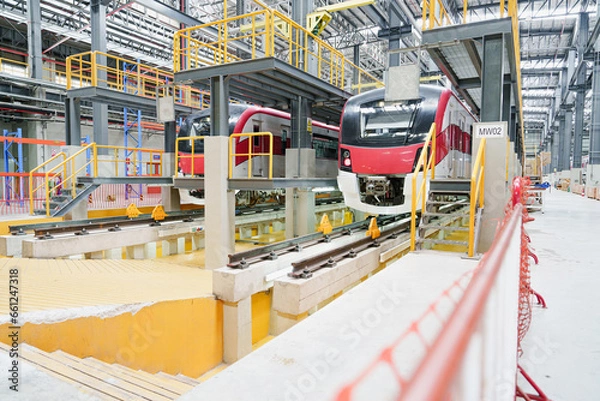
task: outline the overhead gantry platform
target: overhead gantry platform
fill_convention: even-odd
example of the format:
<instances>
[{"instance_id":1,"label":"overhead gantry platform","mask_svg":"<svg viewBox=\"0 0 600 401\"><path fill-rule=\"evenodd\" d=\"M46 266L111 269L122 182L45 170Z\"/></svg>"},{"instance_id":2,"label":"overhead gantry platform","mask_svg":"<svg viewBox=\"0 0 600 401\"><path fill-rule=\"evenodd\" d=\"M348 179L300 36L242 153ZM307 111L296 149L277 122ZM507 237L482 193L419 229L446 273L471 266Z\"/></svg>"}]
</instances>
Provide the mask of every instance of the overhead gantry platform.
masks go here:
<instances>
[{"instance_id":1,"label":"overhead gantry platform","mask_svg":"<svg viewBox=\"0 0 600 401\"><path fill-rule=\"evenodd\" d=\"M301 97L310 101L313 105L312 110L314 117L331 122L339 121L343 105L352 93L330 82L326 81L274 57L238 61L224 64L195 68L175 73L176 82L192 85L200 88L209 90L211 86L210 82L211 78L222 76L228 78L229 92L231 97L252 103L275 108L288 108L291 101Z\"/></svg>"}]
</instances>

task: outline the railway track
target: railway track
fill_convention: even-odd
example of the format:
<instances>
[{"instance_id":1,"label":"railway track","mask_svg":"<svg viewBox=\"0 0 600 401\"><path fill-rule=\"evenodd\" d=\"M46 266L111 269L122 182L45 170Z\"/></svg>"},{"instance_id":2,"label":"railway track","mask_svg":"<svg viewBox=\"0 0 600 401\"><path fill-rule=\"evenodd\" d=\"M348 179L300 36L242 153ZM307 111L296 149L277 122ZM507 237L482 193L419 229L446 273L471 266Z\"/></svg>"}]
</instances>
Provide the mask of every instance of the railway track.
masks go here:
<instances>
[{"instance_id":1,"label":"railway track","mask_svg":"<svg viewBox=\"0 0 600 401\"><path fill-rule=\"evenodd\" d=\"M281 255L291 252L300 252L302 249L322 243L327 243L339 237L352 234L354 232L361 230L365 230L369 227L370 220L366 220L339 227L333 229L332 233L325 235L321 233L314 233L269 245L229 255L229 261L228 266L232 268L243 269L249 267L250 264L268 260L275 260ZM407 219L408 214L402 214L402 215L386 216L377 217L377 223L379 227L383 227L399 221ZM328 253L323 258L338 257ZM362 250L357 243L354 248ZM407 222L405 230L409 227Z\"/></svg>"},{"instance_id":2,"label":"railway track","mask_svg":"<svg viewBox=\"0 0 600 401\"><path fill-rule=\"evenodd\" d=\"M110 231L117 231L124 227L133 226L155 226L161 224L148 214L144 214L134 218L129 218L125 216L83 220L10 226L9 228L12 235L24 235L28 232L33 232L35 237L39 239L49 239L58 234L65 234L86 235L95 230L101 230L106 229ZM238 207L236 210L236 215L248 215L271 212L285 209L284 205L274 204L263 204L250 207ZM169 212L167 216L160 222L184 221L192 221L196 219L204 217L204 209L180 212ZM315 200L317 205L343 202L343 198L323 198Z\"/></svg>"}]
</instances>

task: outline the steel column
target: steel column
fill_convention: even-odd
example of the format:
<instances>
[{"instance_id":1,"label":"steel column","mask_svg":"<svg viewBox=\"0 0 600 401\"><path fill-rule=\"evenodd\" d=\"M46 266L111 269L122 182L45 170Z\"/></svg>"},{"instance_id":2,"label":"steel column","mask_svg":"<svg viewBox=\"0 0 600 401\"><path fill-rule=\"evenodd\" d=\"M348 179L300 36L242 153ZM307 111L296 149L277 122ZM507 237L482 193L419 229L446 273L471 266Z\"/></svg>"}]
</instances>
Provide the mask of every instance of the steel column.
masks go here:
<instances>
[{"instance_id":1,"label":"steel column","mask_svg":"<svg viewBox=\"0 0 600 401\"><path fill-rule=\"evenodd\" d=\"M572 133L573 121L573 113L570 109L565 112L564 119L562 143L562 161L561 170L570 170L571 166Z\"/></svg>"},{"instance_id":2,"label":"steel column","mask_svg":"<svg viewBox=\"0 0 600 401\"><path fill-rule=\"evenodd\" d=\"M565 152L565 139L564 141L565 133L565 117L564 112L560 112L562 113L557 117L559 125L558 127L558 131L556 134L556 139L558 148L557 161L557 165L556 167L558 171L563 171L565 163L564 159L566 154L567 160L569 155L568 152Z\"/></svg>"},{"instance_id":3,"label":"steel column","mask_svg":"<svg viewBox=\"0 0 600 401\"><path fill-rule=\"evenodd\" d=\"M220 75L220 76L211 77L210 80L211 102L210 107L211 129L210 136L229 136L228 116L229 112L228 106L229 92L229 77Z\"/></svg>"},{"instance_id":4,"label":"steel column","mask_svg":"<svg viewBox=\"0 0 600 401\"><path fill-rule=\"evenodd\" d=\"M510 109L509 131L509 135L510 141L514 143L516 141L517 135L517 117L516 106L511 106Z\"/></svg>"},{"instance_id":5,"label":"steel column","mask_svg":"<svg viewBox=\"0 0 600 401\"><path fill-rule=\"evenodd\" d=\"M312 110L310 102L305 98L298 96L298 98L291 101L291 122L292 144L292 148L312 148L312 125L308 123L312 115Z\"/></svg>"},{"instance_id":6,"label":"steel column","mask_svg":"<svg viewBox=\"0 0 600 401\"><path fill-rule=\"evenodd\" d=\"M28 61L29 67L29 73L30 77L39 80L43 79L42 41L41 34L41 11L40 0L27 0L28 16L28 49L29 57Z\"/></svg>"},{"instance_id":7,"label":"steel column","mask_svg":"<svg viewBox=\"0 0 600 401\"><path fill-rule=\"evenodd\" d=\"M501 121L502 117L503 91L503 77L504 79L503 65L504 61L502 57L498 57L499 54L504 54L504 42L502 35L487 36L483 38L482 82L481 122L492 121Z\"/></svg>"},{"instance_id":8,"label":"steel column","mask_svg":"<svg viewBox=\"0 0 600 401\"><path fill-rule=\"evenodd\" d=\"M65 101L65 131L66 137L65 139L66 145L73 146L79 146L81 139L81 127L80 98L67 98Z\"/></svg>"},{"instance_id":9,"label":"steel column","mask_svg":"<svg viewBox=\"0 0 600 401\"><path fill-rule=\"evenodd\" d=\"M595 53L593 70L592 103L592 110L591 114L592 118L590 134L589 163L591 165L600 165L600 53Z\"/></svg>"},{"instance_id":10,"label":"steel column","mask_svg":"<svg viewBox=\"0 0 600 401\"><path fill-rule=\"evenodd\" d=\"M577 42L578 62L581 63L581 68L578 69L576 80L577 87L575 105L575 128L573 140L573 168L580 169L582 164L582 148L583 140L584 118L584 107L587 65L583 60L585 48L588 40L588 13L580 13L579 24L579 32L577 38Z\"/></svg>"},{"instance_id":11,"label":"steel column","mask_svg":"<svg viewBox=\"0 0 600 401\"><path fill-rule=\"evenodd\" d=\"M91 50L106 53L107 49L106 34L106 6L109 1L103 0L93 0L90 2L91 24ZM93 141L100 145L108 145L108 106L94 101L93 106L93 122L94 126L93 133ZM106 81L106 71L98 71L98 86L102 86L101 82ZM98 65L106 65L106 56L99 56L95 59ZM108 149L98 149L98 154L107 154Z\"/></svg>"}]
</instances>

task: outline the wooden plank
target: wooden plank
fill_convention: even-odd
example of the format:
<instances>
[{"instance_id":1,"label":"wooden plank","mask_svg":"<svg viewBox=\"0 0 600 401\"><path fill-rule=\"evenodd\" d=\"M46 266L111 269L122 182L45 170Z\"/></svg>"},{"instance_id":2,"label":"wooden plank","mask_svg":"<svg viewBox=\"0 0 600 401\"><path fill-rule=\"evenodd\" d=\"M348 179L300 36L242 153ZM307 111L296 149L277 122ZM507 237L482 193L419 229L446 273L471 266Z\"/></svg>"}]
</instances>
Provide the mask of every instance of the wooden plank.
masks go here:
<instances>
[{"instance_id":1,"label":"wooden plank","mask_svg":"<svg viewBox=\"0 0 600 401\"><path fill-rule=\"evenodd\" d=\"M115 384L110 384L99 378L79 371L52 359L48 354L44 355L39 349L37 353L31 349L27 349L21 348L21 359L25 360L35 365L42 370L53 372L61 376L75 381L80 385L113 397L118 400L152 400L152 398L143 397L136 393Z\"/></svg>"},{"instance_id":2,"label":"wooden plank","mask_svg":"<svg viewBox=\"0 0 600 401\"><path fill-rule=\"evenodd\" d=\"M144 389L154 392L171 400L182 394L182 393L171 391L170 389L166 389L158 384L156 379L152 381L145 380L138 376L134 370L127 368L118 370L114 368L118 365L109 364L94 358L89 358L81 359L59 350L52 353L52 356L59 356L64 359L80 364L81 368L88 368L94 371L102 371L114 377L122 380Z\"/></svg>"}]
</instances>

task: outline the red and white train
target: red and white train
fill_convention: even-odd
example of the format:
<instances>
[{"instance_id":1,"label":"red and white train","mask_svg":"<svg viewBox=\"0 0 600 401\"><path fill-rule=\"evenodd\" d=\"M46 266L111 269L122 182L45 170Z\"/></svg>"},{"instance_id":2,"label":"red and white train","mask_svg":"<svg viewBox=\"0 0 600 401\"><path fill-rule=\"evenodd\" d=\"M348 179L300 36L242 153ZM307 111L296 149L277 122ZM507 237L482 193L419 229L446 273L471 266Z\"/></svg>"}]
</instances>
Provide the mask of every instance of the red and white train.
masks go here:
<instances>
[{"instance_id":1,"label":"red and white train","mask_svg":"<svg viewBox=\"0 0 600 401\"><path fill-rule=\"evenodd\" d=\"M432 124L436 122L436 178L471 178L471 139L472 125L477 120L451 90L439 86L421 85L419 99L396 102L384 102L384 89L373 90L350 98L345 105L340 125L338 186L343 193L346 205L369 214L397 214L410 211L411 204L413 172Z\"/></svg>"},{"instance_id":2,"label":"red and white train","mask_svg":"<svg viewBox=\"0 0 600 401\"><path fill-rule=\"evenodd\" d=\"M290 114L270 108L241 104L229 104L229 135L236 133L269 132L273 133L273 177L285 177L285 154L291 143L291 119ZM312 121L312 146L316 153L316 177L325 177L332 178L337 176L337 157L339 128L316 121ZM178 152L180 156L179 161L179 171L184 175L204 175L204 142L200 140L194 140L194 169L192 173L191 141L180 141ZM210 110L204 110L188 116L180 128L178 137L210 136ZM264 137L244 138L237 138L234 143L236 153L245 153L251 145L253 152L259 153L268 152L268 138ZM257 156L252 159L252 177L268 177L268 156ZM235 158L234 177L248 177L248 158L244 156L239 156Z\"/></svg>"}]
</instances>

